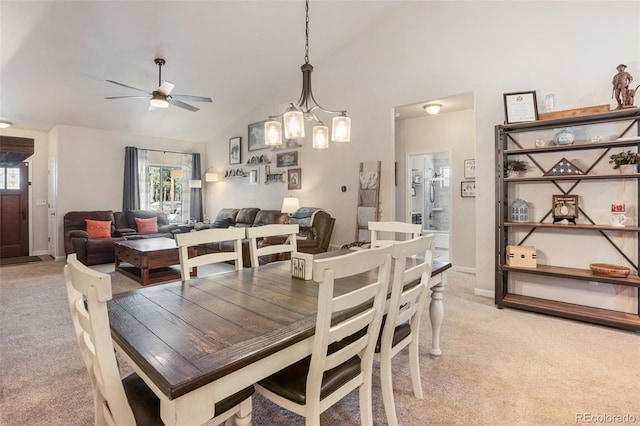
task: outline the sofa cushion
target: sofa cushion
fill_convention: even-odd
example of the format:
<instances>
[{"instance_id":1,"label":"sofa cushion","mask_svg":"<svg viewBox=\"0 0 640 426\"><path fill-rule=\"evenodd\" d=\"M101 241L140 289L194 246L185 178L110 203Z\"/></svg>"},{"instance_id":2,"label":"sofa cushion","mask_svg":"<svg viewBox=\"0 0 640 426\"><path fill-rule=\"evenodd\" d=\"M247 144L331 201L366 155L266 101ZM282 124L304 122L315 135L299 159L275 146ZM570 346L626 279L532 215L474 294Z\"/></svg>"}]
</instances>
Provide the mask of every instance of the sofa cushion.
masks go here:
<instances>
[{"instance_id":1,"label":"sofa cushion","mask_svg":"<svg viewBox=\"0 0 640 426\"><path fill-rule=\"evenodd\" d=\"M142 235L158 233L158 224L157 217L145 218L137 218L136 216L135 220L137 229L139 234Z\"/></svg>"},{"instance_id":2,"label":"sofa cushion","mask_svg":"<svg viewBox=\"0 0 640 426\"><path fill-rule=\"evenodd\" d=\"M248 227L253 226L256 216L260 210L259 208L243 208L238 211L234 225L237 227Z\"/></svg>"},{"instance_id":3,"label":"sofa cushion","mask_svg":"<svg viewBox=\"0 0 640 426\"><path fill-rule=\"evenodd\" d=\"M216 218L216 219L211 226L213 228L229 228L233 223L233 219L230 217L226 217L220 219Z\"/></svg>"},{"instance_id":4,"label":"sofa cushion","mask_svg":"<svg viewBox=\"0 0 640 426\"><path fill-rule=\"evenodd\" d=\"M86 231L90 239L107 238L111 238L111 233L112 221L102 221L87 219L85 219L86 227Z\"/></svg>"},{"instance_id":5,"label":"sofa cushion","mask_svg":"<svg viewBox=\"0 0 640 426\"><path fill-rule=\"evenodd\" d=\"M252 227L253 226L255 227L270 224L286 224L289 217L287 213L283 213L278 210L260 210L255 216Z\"/></svg>"}]
</instances>

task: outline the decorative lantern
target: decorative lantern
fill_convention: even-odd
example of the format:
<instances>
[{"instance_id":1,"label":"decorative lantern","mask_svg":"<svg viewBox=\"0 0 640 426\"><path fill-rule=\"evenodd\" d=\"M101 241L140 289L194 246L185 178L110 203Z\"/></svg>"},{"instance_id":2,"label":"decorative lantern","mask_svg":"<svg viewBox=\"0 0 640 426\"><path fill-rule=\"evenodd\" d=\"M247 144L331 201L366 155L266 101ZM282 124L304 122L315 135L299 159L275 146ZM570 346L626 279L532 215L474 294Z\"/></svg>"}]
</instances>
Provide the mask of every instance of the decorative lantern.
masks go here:
<instances>
[{"instance_id":1,"label":"decorative lantern","mask_svg":"<svg viewBox=\"0 0 640 426\"><path fill-rule=\"evenodd\" d=\"M516 199L511 206L511 213L510 217L512 222L529 222L529 206L524 200L520 199Z\"/></svg>"}]
</instances>

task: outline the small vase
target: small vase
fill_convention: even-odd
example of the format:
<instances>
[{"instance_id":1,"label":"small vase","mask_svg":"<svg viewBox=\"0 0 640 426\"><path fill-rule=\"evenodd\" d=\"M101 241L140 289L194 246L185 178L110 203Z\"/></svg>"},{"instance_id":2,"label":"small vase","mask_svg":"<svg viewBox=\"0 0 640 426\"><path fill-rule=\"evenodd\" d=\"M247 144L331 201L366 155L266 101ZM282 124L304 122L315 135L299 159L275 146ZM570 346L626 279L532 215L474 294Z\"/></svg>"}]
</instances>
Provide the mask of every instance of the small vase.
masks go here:
<instances>
[{"instance_id":1,"label":"small vase","mask_svg":"<svg viewBox=\"0 0 640 426\"><path fill-rule=\"evenodd\" d=\"M637 165L635 164L623 164L625 165L620 165L619 170L621 174L630 174L637 173Z\"/></svg>"}]
</instances>

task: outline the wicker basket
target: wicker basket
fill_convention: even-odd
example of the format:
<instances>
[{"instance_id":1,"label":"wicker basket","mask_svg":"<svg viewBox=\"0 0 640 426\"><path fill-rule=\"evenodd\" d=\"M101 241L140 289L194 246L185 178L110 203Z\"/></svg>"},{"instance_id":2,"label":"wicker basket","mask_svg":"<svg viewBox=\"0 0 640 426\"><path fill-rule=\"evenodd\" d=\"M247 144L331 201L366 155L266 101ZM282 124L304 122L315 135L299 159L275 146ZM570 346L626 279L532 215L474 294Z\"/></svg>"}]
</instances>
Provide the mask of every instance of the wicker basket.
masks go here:
<instances>
[{"instance_id":1,"label":"wicker basket","mask_svg":"<svg viewBox=\"0 0 640 426\"><path fill-rule=\"evenodd\" d=\"M611 277L627 277L630 272L630 268L623 266L613 264L599 263L593 263L589 265L591 270L594 275L597 275Z\"/></svg>"}]
</instances>

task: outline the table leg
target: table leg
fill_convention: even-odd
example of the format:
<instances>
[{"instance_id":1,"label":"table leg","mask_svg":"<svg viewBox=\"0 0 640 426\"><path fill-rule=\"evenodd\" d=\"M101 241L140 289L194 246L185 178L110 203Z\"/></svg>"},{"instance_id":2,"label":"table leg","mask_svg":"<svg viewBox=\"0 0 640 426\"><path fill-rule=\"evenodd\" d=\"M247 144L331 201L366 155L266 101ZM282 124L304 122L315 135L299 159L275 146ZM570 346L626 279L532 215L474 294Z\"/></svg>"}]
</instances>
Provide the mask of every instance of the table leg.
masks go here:
<instances>
[{"instance_id":1,"label":"table leg","mask_svg":"<svg viewBox=\"0 0 640 426\"><path fill-rule=\"evenodd\" d=\"M429 352L433 358L438 358L442 352L440 348L440 332L441 326L444 316L443 291L446 284L447 272L442 272L439 277L433 277L436 282L431 288L432 292L431 295L431 299L429 307L429 312L432 329L432 346Z\"/></svg>"}]
</instances>

